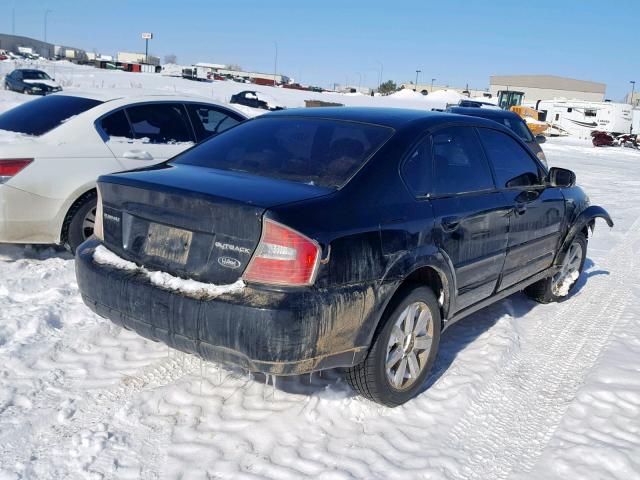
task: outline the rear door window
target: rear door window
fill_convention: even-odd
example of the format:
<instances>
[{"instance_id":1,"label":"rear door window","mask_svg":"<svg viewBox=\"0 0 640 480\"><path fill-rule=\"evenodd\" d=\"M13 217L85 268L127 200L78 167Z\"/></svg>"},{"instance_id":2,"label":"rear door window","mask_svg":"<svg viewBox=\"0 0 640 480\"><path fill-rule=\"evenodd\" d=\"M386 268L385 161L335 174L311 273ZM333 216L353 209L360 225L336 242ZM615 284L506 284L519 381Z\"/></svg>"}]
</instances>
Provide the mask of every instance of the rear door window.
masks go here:
<instances>
[{"instance_id":1,"label":"rear door window","mask_svg":"<svg viewBox=\"0 0 640 480\"><path fill-rule=\"evenodd\" d=\"M215 136L176 158L173 162L244 173L333 188L337 188L346 183L381 145L393 135L393 130L387 127L361 123L325 119L293 117L263 117L243 123L223 135Z\"/></svg>"},{"instance_id":2,"label":"rear door window","mask_svg":"<svg viewBox=\"0 0 640 480\"><path fill-rule=\"evenodd\" d=\"M119 110L108 115L101 120L101 130L108 136L110 140L115 140L119 138L126 139L133 138L129 122L125 114L124 110Z\"/></svg>"},{"instance_id":3,"label":"rear door window","mask_svg":"<svg viewBox=\"0 0 640 480\"><path fill-rule=\"evenodd\" d=\"M433 168L434 172L433 193L437 195L442 195L487 190L495 188L490 168L484 155L479 141L473 128L467 127L448 127L434 133L432 138L433 144Z\"/></svg>"},{"instance_id":4,"label":"rear door window","mask_svg":"<svg viewBox=\"0 0 640 480\"><path fill-rule=\"evenodd\" d=\"M30 135L39 136L55 128L71 118L84 112L102 103L101 101L81 97L58 95L51 95L22 104L0 115L0 129L12 131Z\"/></svg>"},{"instance_id":5,"label":"rear door window","mask_svg":"<svg viewBox=\"0 0 640 480\"><path fill-rule=\"evenodd\" d=\"M508 188L532 186L541 184L541 175L540 170L536 162L522 146L518 142L508 135L502 132L486 128L478 128L479 134L487 155L494 168L498 188Z\"/></svg>"},{"instance_id":6,"label":"rear door window","mask_svg":"<svg viewBox=\"0 0 640 480\"><path fill-rule=\"evenodd\" d=\"M514 119L504 118L503 121L504 125L515 133L525 142L529 142L533 141L533 137L528 128L523 120L518 119Z\"/></svg>"},{"instance_id":7,"label":"rear door window","mask_svg":"<svg viewBox=\"0 0 640 480\"><path fill-rule=\"evenodd\" d=\"M138 105L126 108L133 132L134 138L139 139L152 144L174 144L194 141L193 135L186 111L183 105L179 103L150 103L148 104Z\"/></svg>"},{"instance_id":8,"label":"rear door window","mask_svg":"<svg viewBox=\"0 0 640 480\"><path fill-rule=\"evenodd\" d=\"M401 172L402 176L410 191L416 196L423 196L432 192L432 149L431 138L427 138L420 143L411 153L402 166Z\"/></svg>"},{"instance_id":9,"label":"rear door window","mask_svg":"<svg viewBox=\"0 0 640 480\"><path fill-rule=\"evenodd\" d=\"M211 106L203 104L185 104L196 134L197 141L201 141L213 135L216 135L236 125L242 121L241 117L230 114L230 112Z\"/></svg>"}]
</instances>

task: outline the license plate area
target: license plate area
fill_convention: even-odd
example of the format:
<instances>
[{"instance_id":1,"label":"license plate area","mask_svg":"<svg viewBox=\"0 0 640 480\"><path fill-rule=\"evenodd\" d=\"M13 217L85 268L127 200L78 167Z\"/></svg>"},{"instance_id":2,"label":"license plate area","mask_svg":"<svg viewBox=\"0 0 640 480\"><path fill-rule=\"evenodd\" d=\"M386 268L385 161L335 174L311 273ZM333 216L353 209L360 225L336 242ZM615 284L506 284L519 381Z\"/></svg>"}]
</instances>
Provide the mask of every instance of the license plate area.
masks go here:
<instances>
[{"instance_id":1,"label":"license plate area","mask_svg":"<svg viewBox=\"0 0 640 480\"><path fill-rule=\"evenodd\" d=\"M193 232L156 223L150 223L144 249L145 254L174 262L183 265L186 263L192 241Z\"/></svg>"}]
</instances>

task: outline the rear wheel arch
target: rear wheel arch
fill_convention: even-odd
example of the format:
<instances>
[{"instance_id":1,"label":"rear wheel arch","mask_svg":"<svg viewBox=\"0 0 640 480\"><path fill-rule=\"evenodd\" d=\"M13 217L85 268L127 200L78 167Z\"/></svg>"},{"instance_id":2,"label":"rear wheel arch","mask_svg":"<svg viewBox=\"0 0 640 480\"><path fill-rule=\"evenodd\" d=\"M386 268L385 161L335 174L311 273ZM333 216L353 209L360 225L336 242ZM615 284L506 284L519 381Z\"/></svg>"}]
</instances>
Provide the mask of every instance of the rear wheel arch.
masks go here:
<instances>
[{"instance_id":1,"label":"rear wheel arch","mask_svg":"<svg viewBox=\"0 0 640 480\"><path fill-rule=\"evenodd\" d=\"M369 344L371 344L382 327L381 320L390 309L394 309L396 305L397 299L402 297L405 291L419 285L429 287L437 298L440 309L441 322L444 320L449 312L451 299L451 282L444 270L432 264L425 264L415 268L399 282L397 286L388 296L387 300L379 311L376 321L375 327L369 339Z\"/></svg>"},{"instance_id":2,"label":"rear wheel arch","mask_svg":"<svg viewBox=\"0 0 640 480\"><path fill-rule=\"evenodd\" d=\"M449 286L449 280L443 271L431 265L425 265L416 269L406 277L400 286L401 288L405 285L410 284L412 285L417 284L423 285L431 288L436 296L440 309L441 319L446 318L446 314L449 310L451 296Z\"/></svg>"}]
</instances>

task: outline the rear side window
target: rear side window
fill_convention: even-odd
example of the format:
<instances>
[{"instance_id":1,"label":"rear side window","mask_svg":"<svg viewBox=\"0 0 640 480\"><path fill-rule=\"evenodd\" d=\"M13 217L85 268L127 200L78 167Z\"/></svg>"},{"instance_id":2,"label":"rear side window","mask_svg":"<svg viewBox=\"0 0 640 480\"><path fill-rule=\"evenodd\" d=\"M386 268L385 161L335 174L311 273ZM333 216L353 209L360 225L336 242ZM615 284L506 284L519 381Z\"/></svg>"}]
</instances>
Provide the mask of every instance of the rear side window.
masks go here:
<instances>
[{"instance_id":1,"label":"rear side window","mask_svg":"<svg viewBox=\"0 0 640 480\"><path fill-rule=\"evenodd\" d=\"M480 144L473 128L467 127L450 127L438 131L432 136L433 146L433 193L437 195L460 193L486 190L494 188L493 178Z\"/></svg>"},{"instance_id":2,"label":"rear side window","mask_svg":"<svg viewBox=\"0 0 640 480\"><path fill-rule=\"evenodd\" d=\"M133 132L134 138L141 139L150 143L159 144L173 144L194 141L187 115L183 105L176 103L154 103L127 107L127 111Z\"/></svg>"},{"instance_id":3,"label":"rear side window","mask_svg":"<svg viewBox=\"0 0 640 480\"><path fill-rule=\"evenodd\" d=\"M185 104L196 134L197 141L201 141L213 135L216 135L240 123L241 119L214 107L201 104Z\"/></svg>"},{"instance_id":4,"label":"rear side window","mask_svg":"<svg viewBox=\"0 0 640 480\"><path fill-rule=\"evenodd\" d=\"M528 128L523 120L519 119L511 119L505 118L503 121L504 125L515 133L521 139L525 142L530 142L534 140Z\"/></svg>"},{"instance_id":5,"label":"rear side window","mask_svg":"<svg viewBox=\"0 0 640 480\"><path fill-rule=\"evenodd\" d=\"M12 131L30 135L38 136L48 132L71 118L92 108L102 103L97 100L79 97L56 95L51 95L22 104L0 115L0 129Z\"/></svg>"},{"instance_id":6,"label":"rear side window","mask_svg":"<svg viewBox=\"0 0 640 480\"><path fill-rule=\"evenodd\" d=\"M538 166L525 149L507 134L494 130L479 127L478 131L488 157L493 165L496 177L498 188L507 188L529 186L540 184L540 172Z\"/></svg>"},{"instance_id":7,"label":"rear side window","mask_svg":"<svg viewBox=\"0 0 640 480\"><path fill-rule=\"evenodd\" d=\"M424 196L432 191L432 171L431 138L427 138L418 145L409 156L402 166L402 176L410 190L415 196Z\"/></svg>"},{"instance_id":8,"label":"rear side window","mask_svg":"<svg viewBox=\"0 0 640 480\"><path fill-rule=\"evenodd\" d=\"M337 188L345 184L380 146L393 134L393 130L386 127L360 123L316 118L264 117L244 123L222 135L216 136L179 156L173 163L187 164L230 171L243 172L255 175L333 188Z\"/></svg>"},{"instance_id":9,"label":"rear side window","mask_svg":"<svg viewBox=\"0 0 640 480\"><path fill-rule=\"evenodd\" d=\"M117 138L133 138L129 122L125 114L124 110L119 110L101 119L101 127L103 131L110 139Z\"/></svg>"}]
</instances>

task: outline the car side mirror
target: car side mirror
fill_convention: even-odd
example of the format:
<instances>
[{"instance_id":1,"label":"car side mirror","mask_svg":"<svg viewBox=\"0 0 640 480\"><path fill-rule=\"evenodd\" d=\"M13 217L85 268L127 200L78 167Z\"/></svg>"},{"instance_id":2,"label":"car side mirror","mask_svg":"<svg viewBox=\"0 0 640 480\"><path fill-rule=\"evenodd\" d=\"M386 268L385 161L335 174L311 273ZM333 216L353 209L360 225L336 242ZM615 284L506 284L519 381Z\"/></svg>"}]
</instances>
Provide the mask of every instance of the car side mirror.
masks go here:
<instances>
[{"instance_id":1,"label":"car side mirror","mask_svg":"<svg viewBox=\"0 0 640 480\"><path fill-rule=\"evenodd\" d=\"M537 135L536 134L535 139L539 145L546 142L546 137L543 135Z\"/></svg>"},{"instance_id":2,"label":"car side mirror","mask_svg":"<svg viewBox=\"0 0 640 480\"><path fill-rule=\"evenodd\" d=\"M576 183L576 176L574 172L570 170L556 167L552 167L549 171L547 178L549 185L553 187L568 188L573 187Z\"/></svg>"}]
</instances>

